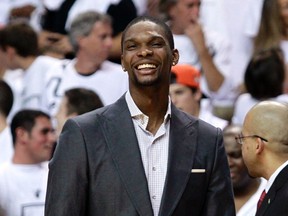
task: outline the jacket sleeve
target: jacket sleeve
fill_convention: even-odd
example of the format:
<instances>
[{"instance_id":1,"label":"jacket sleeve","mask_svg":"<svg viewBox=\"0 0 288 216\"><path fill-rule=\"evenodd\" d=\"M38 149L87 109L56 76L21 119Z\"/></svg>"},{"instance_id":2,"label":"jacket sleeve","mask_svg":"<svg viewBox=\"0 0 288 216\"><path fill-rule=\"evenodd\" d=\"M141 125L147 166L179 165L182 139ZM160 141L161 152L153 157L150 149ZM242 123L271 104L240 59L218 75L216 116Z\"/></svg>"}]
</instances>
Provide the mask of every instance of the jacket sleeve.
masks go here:
<instances>
[{"instance_id":1,"label":"jacket sleeve","mask_svg":"<svg viewBox=\"0 0 288 216\"><path fill-rule=\"evenodd\" d=\"M236 215L232 185L230 175L230 170L228 164L228 162L223 143L223 138L221 130L217 128L217 136L215 148L214 163L209 182L209 185L207 193L205 211L203 215L208 216L232 216Z\"/></svg>"},{"instance_id":2,"label":"jacket sleeve","mask_svg":"<svg viewBox=\"0 0 288 216\"><path fill-rule=\"evenodd\" d=\"M80 128L74 120L68 120L64 126L52 159L49 164L49 172L45 208L45 216L82 216L86 215L86 203L88 187L88 176L86 144Z\"/></svg>"}]
</instances>

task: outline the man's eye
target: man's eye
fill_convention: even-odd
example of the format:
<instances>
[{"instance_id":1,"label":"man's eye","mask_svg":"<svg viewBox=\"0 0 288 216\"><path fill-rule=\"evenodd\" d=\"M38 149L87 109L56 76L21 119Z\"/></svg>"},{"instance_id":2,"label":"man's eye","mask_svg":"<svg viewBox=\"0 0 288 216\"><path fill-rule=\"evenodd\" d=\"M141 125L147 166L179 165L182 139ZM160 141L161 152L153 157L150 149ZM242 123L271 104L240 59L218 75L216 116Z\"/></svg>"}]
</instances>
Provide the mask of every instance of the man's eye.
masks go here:
<instances>
[{"instance_id":1,"label":"man's eye","mask_svg":"<svg viewBox=\"0 0 288 216\"><path fill-rule=\"evenodd\" d=\"M158 43L154 43L153 42L152 47L162 47L162 43L156 42Z\"/></svg>"},{"instance_id":2,"label":"man's eye","mask_svg":"<svg viewBox=\"0 0 288 216\"><path fill-rule=\"evenodd\" d=\"M133 49L137 46L134 44L130 44L132 45L128 45L127 48L128 49Z\"/></svg>"}]
</instances>

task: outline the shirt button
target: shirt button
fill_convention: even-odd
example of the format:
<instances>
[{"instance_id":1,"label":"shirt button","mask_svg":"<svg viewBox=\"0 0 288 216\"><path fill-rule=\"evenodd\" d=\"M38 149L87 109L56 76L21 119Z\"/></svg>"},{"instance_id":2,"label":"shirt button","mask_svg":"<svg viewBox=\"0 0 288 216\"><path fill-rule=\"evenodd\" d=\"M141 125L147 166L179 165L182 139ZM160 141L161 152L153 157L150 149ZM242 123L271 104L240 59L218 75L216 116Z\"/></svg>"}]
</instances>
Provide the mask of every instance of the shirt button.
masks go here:
<instances>
[{"instance_id":1,"label":"shirt button","mask_svg":"<svg viewBox=\"0 0 288 216\"><path fill-rule=\"evenodd\" d=\"M151 197L153 198L151 199L154 199L155 201L156 197L155 195Z\"/></svg>"},{"instance_id":2,"label":"shirt button","mask_svg":"<svg viewBox=\"0 0 288 216\"><path fill-rule=\"evenodd\" d=\"M153 167L152 170L155 171L156 171L156 167Z\"/></svg>"}]
</instances>

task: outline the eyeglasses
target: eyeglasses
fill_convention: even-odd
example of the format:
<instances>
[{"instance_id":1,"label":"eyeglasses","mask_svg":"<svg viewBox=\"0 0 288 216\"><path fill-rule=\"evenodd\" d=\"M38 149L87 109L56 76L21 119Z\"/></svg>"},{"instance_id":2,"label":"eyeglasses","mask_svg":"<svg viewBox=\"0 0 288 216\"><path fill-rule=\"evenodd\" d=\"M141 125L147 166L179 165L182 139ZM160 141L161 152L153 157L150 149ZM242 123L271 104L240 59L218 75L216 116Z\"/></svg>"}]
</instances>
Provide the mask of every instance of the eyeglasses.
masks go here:
<instances>
[{"instance_id":1,"label":"eyeglasses","mask_svg":"<svg viewBox=\"0 0 288 216\"><path fill-rule=\"evenodd\" d=\"M263 141L268 142L268 140L258 135L254 135L244 136L241 134L240 134L236 137L235 138L235 139L237 143L242 145L245 138L259 138Z\"/></svg>"}]
</instances>

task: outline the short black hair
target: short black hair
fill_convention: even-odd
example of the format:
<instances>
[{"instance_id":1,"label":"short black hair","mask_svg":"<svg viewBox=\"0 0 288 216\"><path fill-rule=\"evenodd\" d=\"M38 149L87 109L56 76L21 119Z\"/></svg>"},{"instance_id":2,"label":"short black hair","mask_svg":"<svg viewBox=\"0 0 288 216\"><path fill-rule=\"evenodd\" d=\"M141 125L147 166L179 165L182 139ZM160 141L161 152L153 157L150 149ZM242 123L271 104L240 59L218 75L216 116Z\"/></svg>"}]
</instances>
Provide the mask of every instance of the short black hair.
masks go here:
<instances>
[{"instance_id":1,"label":"short black hair","mask_svg":"<svg viewBox=\"0 0 288 216\"><path fill-rule=\"evenodd\" d=\"M103 104L97 93L91 90L83 88L73 88L71 89L70 89L65 92L65 96L67 99L67 115L74 113L78 115L91 111L95 109L103 107Z\"/></svg>"},{"instance_id":2,"label":"short black hair","mask_svg":"<svg viewBox=\"0 0 288 216\"><path fill-rule=\"evenodd\" d=\"M36 119L39 117L44 117L48 119L50 119L50 116L42 111L38 110L28 109L24 109L17 112L12 119L10 127L13 141L14 146L15 145L16 137L16 129L20 127L30 133L35 124Z\"/></svg>"},{"instance_id":3,"label":"short black hair","mask_svg":"<svg viewBox=\"0 0 288 216\"><path fill-rule=\"evenodd\" d=\"M20 56L24 57L33 56L37 56L38 54L38 38L37 34L32 27L28 24L24 22L12 22L0 30L0 46L2 50L6 51L7 47L9 46L13 47Z\"/></svg>"},{"instance_id":4,"label":"short black hair","mask_svg":"<svg viewBox=\"0 0 288 216\"><path fill-rule=\"evenodd\" d=\"M130 27L140 22L144 22L146 21L154 23L159 26L164 30L165 36L169 43L170 48L173 49L174 49L174 42L173 35L170 28L169 27L165 22L160 19L154 17L146 16L139 16L132 20L126 27L122 34L121 43L121 49L123 52L123 47L124 39L126 36L127 31L131 28Z\"/></svg>"}]
</instances>

